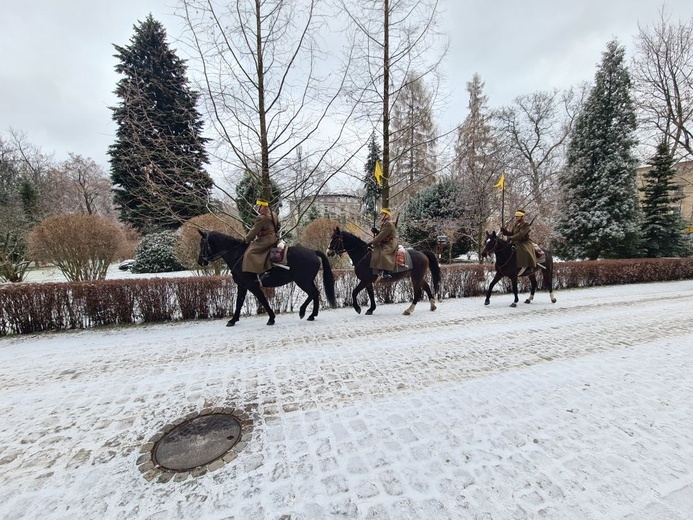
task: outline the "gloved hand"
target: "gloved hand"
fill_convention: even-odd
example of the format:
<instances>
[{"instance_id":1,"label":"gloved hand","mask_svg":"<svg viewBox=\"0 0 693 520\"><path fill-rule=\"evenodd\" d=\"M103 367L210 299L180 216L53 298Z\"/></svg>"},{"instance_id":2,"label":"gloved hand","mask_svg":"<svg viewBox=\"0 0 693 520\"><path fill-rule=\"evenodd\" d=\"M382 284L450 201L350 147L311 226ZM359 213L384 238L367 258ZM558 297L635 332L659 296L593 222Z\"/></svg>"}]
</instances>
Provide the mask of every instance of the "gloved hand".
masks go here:
<instances>
[{"instance_id":1,"label":"gloved hand","mask_svg":"<svg viewBox=\"0 0 693 520\"><path fill-rule=\"evenodd\" d=\"M511 235L511 232L504 227L501 227L500 231L501 233L502 234L507 236Z\"/></svg>"},{"instance_id":2,"label":"gloved hand","mask_svg":"<svg viewBox=\"0 0 693 520\"><path fill-rule=\"evenodd\" d=\"M377 235L379 232L379 231L376 227L372 227L371 230L371 231L373 235Z\"/></svg>"},{"instance_id":3,"label":"gloved hand","mask_svg":"<svg viewBox=\"0 0 693 520\"><path fill-rule=\"evenodd\" d=\"M373 243L369 243L367 246L367 250L370 252L374 251L373 250Z\"/></svg>"}]
</instances>

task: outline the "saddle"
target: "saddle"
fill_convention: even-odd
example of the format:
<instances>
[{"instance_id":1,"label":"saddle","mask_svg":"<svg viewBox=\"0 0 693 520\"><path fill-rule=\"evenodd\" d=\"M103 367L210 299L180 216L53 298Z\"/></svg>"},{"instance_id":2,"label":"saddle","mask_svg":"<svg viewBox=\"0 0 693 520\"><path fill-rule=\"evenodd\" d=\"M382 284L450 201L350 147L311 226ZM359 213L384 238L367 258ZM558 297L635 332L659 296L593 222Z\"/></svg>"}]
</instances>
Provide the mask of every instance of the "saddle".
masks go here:
<instances>
[{"instance_id":1,"label":"saddle","mask_svg":"<svg viewBox=\"0 0 693 520\"><path fill-rule=\"evenodd\" d=\"M269 253L269 259L271 263L284 268L288 268L287 263L287 253L289 248L283 240L280 240L277 245L270 248Z\"/></svg>"},{"instance_id":2,"label":"saddle","mask_svg":"<svg viewBox=\"0 0 693 520\"><path fill-rule=\"evenodd\" d=\"M411 260L411 256L408 250L401 245L399 245L395 253L396 266L393 272L400 272L405 271L410 269L412 264Z\"/></svg>"},{"instance_id":3,"label":"saddle","mask_svg":"<svg viewBox=\"0 0 693 520\"><path fill-rule=\"evenodd\" d=\"M546 255L543 249L537 244L532 242L533 248L534 246L535 255L537 260L537 264L544 264L546 260Z\"/></svg>"}]
</instances>

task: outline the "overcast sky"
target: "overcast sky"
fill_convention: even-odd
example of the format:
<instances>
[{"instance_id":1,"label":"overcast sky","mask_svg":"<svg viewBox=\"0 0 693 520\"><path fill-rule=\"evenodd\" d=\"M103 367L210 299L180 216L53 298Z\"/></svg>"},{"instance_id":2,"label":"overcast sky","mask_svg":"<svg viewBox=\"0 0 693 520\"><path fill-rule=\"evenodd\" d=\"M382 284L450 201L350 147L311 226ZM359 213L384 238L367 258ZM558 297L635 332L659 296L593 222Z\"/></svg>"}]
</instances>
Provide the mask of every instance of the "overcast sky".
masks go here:
<instances>
[{"instance_id":1,"label":"overcast sky","mask_svg":"<svg viewBox=\"0 0 693 520\"><path fill-rule=\"evenodd\" d=\"M110 2L95 0L0 0L0 54L3 58L0 70L0 134L5 135L10 128L26 133L29 141L61 161L71 152L90 157L107 169L107 147L115 139L110 107L117 102L113 93L117 80L113 44L127 45L133 34L133 26L150 13L166 27L171 40L179 34L180 21L172 15L175 0L121 0ZM591 82L607 42L615 36L631 53L638 24L650 25L657 20L663 3L657 0L496 0L492 2L477 0L440 0L444 11L443 29L450 37L450 52L444 64L450 104L440 124L457 124L466 117L467 94L465 88L474 73L480 73L491 107L507 104L518 95L551 88L567 88L584 81ZM667 0L666 8L674 20L690 20L693 13L690 0Z\"/></svg>"}]
</instances>

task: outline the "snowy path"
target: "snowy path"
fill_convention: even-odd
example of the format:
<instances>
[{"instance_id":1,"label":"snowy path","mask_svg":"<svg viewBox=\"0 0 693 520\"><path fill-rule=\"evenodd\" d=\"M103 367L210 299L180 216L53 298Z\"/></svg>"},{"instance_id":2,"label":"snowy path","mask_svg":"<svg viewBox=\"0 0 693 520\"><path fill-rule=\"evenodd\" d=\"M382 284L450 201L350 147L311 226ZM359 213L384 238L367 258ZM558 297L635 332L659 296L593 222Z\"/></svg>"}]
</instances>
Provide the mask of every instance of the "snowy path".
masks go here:
<instances>
[{"instance_id":1,"label":"snowy path","mask_svg":"<svg viewBox=\"0 0 693 520\"><path fill-rule=\"evenodd\" d=\"M483 297L442 301L434 314L424 302L411 317L401 316L407 304L379 306L374 316L357 315L352 309L324 310L313 324L299 320L297 314L279 315L275 327L265 327L265 317L242 318L235 328L224 328L225 321L182 323L0 339L0 516L4 518L206 518L395 518L556 518L693 518L693 326L693 281L561 291L555 306L540 292L533 304L510 309L510 295L494 295L490 307L483 306ZM136 465L141 446L167 423L209 405L245 408L254 424L251 441L234 462L214 472L182 482L146 482Z\"/></svg>"}]
</instances>

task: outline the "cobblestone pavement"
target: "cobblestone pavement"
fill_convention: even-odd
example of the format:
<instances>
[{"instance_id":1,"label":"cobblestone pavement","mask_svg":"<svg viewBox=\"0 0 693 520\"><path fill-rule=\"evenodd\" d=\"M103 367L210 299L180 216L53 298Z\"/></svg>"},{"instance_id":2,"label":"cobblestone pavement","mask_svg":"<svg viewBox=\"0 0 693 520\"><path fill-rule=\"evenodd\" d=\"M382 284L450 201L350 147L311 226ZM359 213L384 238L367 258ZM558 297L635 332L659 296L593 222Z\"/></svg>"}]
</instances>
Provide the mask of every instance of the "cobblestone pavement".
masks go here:
<instances>
[{"instance_id":1,"label":"cobblestone pavement","mask_svg":"<svg viewBox=\"0 0 693 520\"><path fill-rule=\"evenodd\" d=\"M275 327L266 327L264 317L243 318L233 329L224 327L225 321L192 322L4 338L0 344L0 518L101 519L320 519L324 518L385 519L688 519L693 518L693 281L559 291L554 305L540 292L532 304L510 309L511 296L495 295L487 308L482 297L442 301L434 314L422 303L411 317L400 315L407 305L381 305L374 316L357 315L351 308L323 311L312 324L291 315L279 315ZM254 425L250 441L231 464L199 477L162 483L145 479L136 464L143 444L170 422L211 405L245 410Z\"/></svg>"}]
</instances>

